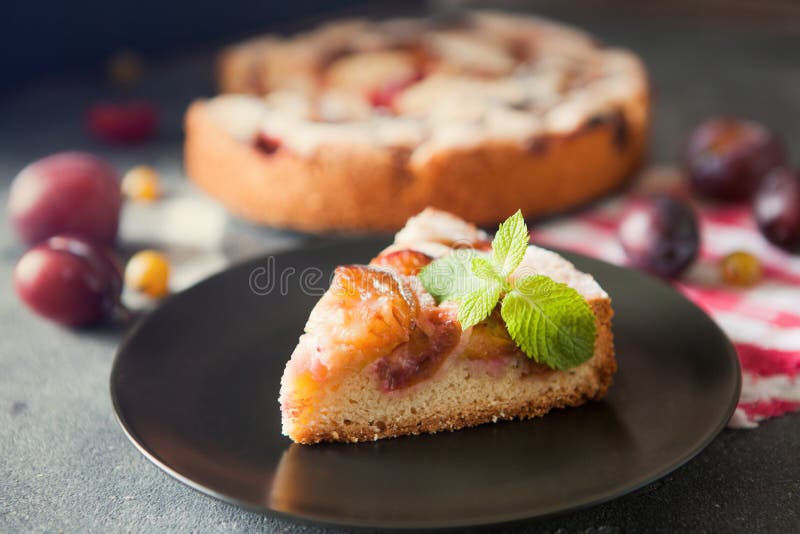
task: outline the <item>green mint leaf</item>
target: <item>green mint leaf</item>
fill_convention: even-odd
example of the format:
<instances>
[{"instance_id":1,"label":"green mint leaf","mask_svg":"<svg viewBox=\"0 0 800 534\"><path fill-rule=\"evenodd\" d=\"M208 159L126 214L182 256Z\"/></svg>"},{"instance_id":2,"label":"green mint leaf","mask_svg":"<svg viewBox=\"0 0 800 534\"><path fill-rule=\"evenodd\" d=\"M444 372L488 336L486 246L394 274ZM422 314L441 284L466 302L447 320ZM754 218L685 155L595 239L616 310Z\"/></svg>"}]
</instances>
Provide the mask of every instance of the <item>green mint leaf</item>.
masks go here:
<instances>
[{"instance_id":1,"label":"green mint leaf","mask_svg":"<svg viewBox=\"0 0 800 534\"><path fill-rule=\"evenodd\" d=\"M463 330L470 327L487 318L496 306L502 293L509 289L507 282L497 271L494 265L486 258L479 256L474 256L471 261L471 273L473 277L472 282L475 286L473 290L457 299L459 303L458 319Z\"/></svg>"},{"instance_id":2,"label":"green mint leaf","mask_svg":"<svg viewBox=\"0 0 800 534\"><path fill-rule=\"evenodd\" d=\"M463 329L470 328L490 315L504 294L501 306L501 314L509 334L520 349L529 357L554 369L563 370L577 366L593 356L596 326L594 314L581 295L568 286L541 275L523 277L510 284L509 277L522 261L528 246L528 231L521 213L517 211L501 225L492 243L492 254L490 259L470 249L459 249L431 263L417 275L425 288L439 303L446 301L459 302L458 319Z\"/></svg>"},{"instance_id":3,"label":"green mint leaf","mask_svg":"<svg viewBox=\"0 0 800 534\"><path fill-rule=\"evenodd\" d=\"M472 261L478 254L472 249L457 249L447 255L438 259L427 266L417 275L427 292L431 294L438 303L451 300L456 300L460 297L474 291L477 286L472 271Z\"/></svg>"},{"instance_id":4,"label":"green mint leaf","mask_svg":"<svg viewBox=\"0 0 800 534\"><path fill-rule=\"evenodd\" d=\"M458 319L463 330L475 325L488 317L496 306L504 289L505 283L504 281L495 277L484 278L476 277L475 280L479 281L480 286L473 291L458 298L459 305L458 314Z\"/></svg>"},{"instance_id":5,"label":"green mint leaf","mask_svg":"<svg viewBox=\"0 0 800 534\"><path fill-rule=\"evenodd\" d=\"M498 272L494 264L484 257L476 256L471 261L471 270L473 275L484 280L494 280L505 286L506 285L505 277Z\"/></svg>"},{"instance_id":6,"label":"green mint leaf","mask_svg":"<svg viewBox=\"0 0 800 534\"><path fill-rule=\"evenodd\" d=\"M486 318L498 303L501 293L509 287L487 259L479 256L473 250L458 249L426 266L418 275L424 287L439 303L452 300L459 302L458 316L462 329L466 329Z\"/></svg>"},{"instance_id":7,"label":"green mint leaf","mask_svg":"<svg viewBox=\"0 0 800 534\"><path fill-rule=\"evenodd\" d=\"M594 315L585 299L576 291L565 284L556 282L545 276L537 275L524 277L516 281L512 290L505 295L501 308L501 314L511 337L527 356L554 369L564 370L578 365L593 357L596 325Z\"/></svg>"},{"instance_id":8,"label":"green mint leaf","mask_svg":"<svg viewBox=\"0 0 800 534\"><path fill-rule=\"evenodd\" d=\"M485 258L479 256L474 250L458 249L426 266L418 275L425 289L440 303L446 301L459 301L458 317L463 330L486 318L498 303L501 293L508 289L507 282L499 276L491 263Z\"/></svg>"},{"instance_id":9,"label":"green mint leaf","mask_svg":"<svg viewBox=\"0 0 800 534\"><path fill-rule=\"evenodd\" d=\"M528 246L529 240L528 230L521 212L519 210L501 224L492 242L492 260L497 269L503 277L510 275L522 261Z\"/></svg>"}]
</instances>

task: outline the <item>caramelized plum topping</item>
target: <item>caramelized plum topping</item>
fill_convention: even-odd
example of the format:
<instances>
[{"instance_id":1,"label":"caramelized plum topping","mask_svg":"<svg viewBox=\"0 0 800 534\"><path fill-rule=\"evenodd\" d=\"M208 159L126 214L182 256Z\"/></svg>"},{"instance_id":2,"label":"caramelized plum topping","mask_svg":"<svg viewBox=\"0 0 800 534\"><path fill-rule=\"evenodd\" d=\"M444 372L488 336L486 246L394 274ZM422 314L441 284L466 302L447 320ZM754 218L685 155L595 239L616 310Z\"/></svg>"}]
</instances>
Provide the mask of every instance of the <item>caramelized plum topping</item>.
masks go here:
<instances>
[{"instance_id":1,"label":"caramelized plum topping","mask_svg":"<svg viewBox=\"0 0 800 534\"><path fill-rule=\"evenodd\" d=\"M433 258L421 252L409 249L404 249L382 254L372 260L369 264L375 266L388 267L395 270L403 275L410 276L415 276L426 266L432 262Z\"/></svg>"},{"instance_id":2,"label":"caramelized plum topping","mask_svg":"<svg viewBox=\"0 0 800 534\"><path fill-rule=\"evenodd\" d=\"M479 239L473 243L472 247L476 250L485 251L490 251L492 247L491 240L487 239Z\"/></svg>"},{"instance_id":3,"label":"caramelized plum topping","mask_svg":"<svg viewBox=\"0 0 800 534\"><path fill-rule=\"evenodd\" d=\"M367 363L385 355L410 339L409 335L416 325L419 307L416 296L406 285L396 272L377 267L361 265L348 265L336 268L331 288L319 302L312 312L306 328L324 342L323 353L332 358L342 357L352 361L356 353L360 362Z\"/></svg>"},{"instance_id":4,"label":"caramelized plum topping","mask_svg":"<svg viewBox=\"0 0 800 534\"><path fill-rule=\"evenodd\" d=\"M398 96L410 86L420 81L424 78L423 72L419 70L406 78L392 80L374 89L369 93L368 98L372 106L376 108L391 110L393 109L394 103Z\"/></svg>"},{"instance_id":5,"label":"caramelized plum topping","mask_svg":"<svg viewBox=\"0 0 800 534\"><path fill-rule=\"evenodd\" d=\"M413 328L408 342L400 346L382 359L378 361L377 370L382 388L386 391L392 391L408 387L432 376L441 365L446 357L456 346L460 340L461 330L457 320L449 313L437 308L430 313L427 318L434 327L432 333L429 337L419 328Z\"/></svg>"},{"instance_id":6,"label":"caramelized plum topping","mask_svg":"<svg viewBox=\"0 0 800 534\"><path fill-rule=\"evenodd\" d=\"M266 155L272 155L280 148L281 144L280 139L267 134L261 131L255 141L256 148Z\"/></svg>"},{"instance_id":7,"label":"caramelized plum topping","mask_svg":"<svg viewBox=\"0 0 800 534\"><path fill-rule=\"evenodd\" d=\"M521 353L508 333L497 307L489 317L472 327L472 331L468 342L464 350L464 357L471 359L483 359L489 357L511 355Z\"/></svg>"},{"instance_id":8,"label":"caramelized plum topping","mask_svg":"<svg viewBox=\"0 0 800 534\"><path fill-rule=\"evenodd\" d=\"M518 358L521 362L523 376L552 372L551 368L524 355L511 338L500 314L499 308L496 308L488 318L472 327L472 332L462 354L463 358L490 363L502 363L500 359L509 358Z\"/></svg>"}]
</instances>

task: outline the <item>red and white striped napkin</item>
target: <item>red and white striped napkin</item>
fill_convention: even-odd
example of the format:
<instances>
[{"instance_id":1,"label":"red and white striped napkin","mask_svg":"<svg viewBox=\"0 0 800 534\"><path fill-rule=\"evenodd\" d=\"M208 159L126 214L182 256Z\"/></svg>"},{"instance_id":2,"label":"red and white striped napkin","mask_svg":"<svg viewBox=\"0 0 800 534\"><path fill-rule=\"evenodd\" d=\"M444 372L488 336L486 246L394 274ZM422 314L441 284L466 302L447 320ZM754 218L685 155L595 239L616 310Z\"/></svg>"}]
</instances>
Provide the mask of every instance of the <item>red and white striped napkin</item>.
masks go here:
<instances>
[{"instance_id":1,"label":"red and white striped napkin","mask_svg":"<svg viewBox=\"0 0 800 534\"><path fill-rule=\"evenodd\" d=\"M728 335L737 349L743 372L743 385L739 405L728 426L736 428L752 428L765 419L800 410L800 267L800 255L792 256L769 244L758 231L749 205L712 205L691 199L700 217L702 241L700 258L674 286L708 313ZM638 193L665 191L690 199L686 180L679 171L665 167L655 167L644 173L628 193L606 200L591 208L575 215L546 222L533 229L532 238L534 243L568 249L624 266L626 258L617 238L618 221L632 196ZM725 285L720 279L718 263L723 256L738 250L750 252L760 259L763 269L763 280L754 287L742 289Z\"/></svg>"}]
</instances>

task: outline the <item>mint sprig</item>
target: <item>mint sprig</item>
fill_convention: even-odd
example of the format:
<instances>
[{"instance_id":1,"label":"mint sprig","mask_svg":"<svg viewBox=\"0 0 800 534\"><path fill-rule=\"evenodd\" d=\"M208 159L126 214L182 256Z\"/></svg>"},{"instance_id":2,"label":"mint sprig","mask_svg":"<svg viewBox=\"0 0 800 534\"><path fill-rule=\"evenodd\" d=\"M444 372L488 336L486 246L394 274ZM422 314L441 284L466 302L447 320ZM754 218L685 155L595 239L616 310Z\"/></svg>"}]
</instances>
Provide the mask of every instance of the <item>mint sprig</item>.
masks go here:
<instances>
[{"instance_id":1,"label":"mint sprig","mask_svg":"<svg viewBox=\"0 0 800 534\"><path fill-rule=\"evenodd\" d=\"M580 294L565 284L556 282L550 278L542 275L523 277L516 281L514 289L506 294L501 305L501 315L512 339L528 356L555 369L564 370L579 365L593 356L596 324L594 315L587 303Z\"/></svg>"},{"instance_id":2,"label":"mint sprig","mask_svg":"<svg viewBox=\"0 0 800 534\"><path fill-rule=\"evenodd\" d=\"M512 280L511 275L522 261L528 246L528 230L521 213L519 210L500 226L492 242L492 254L487 256L472 250L455 250L450 254L433 262L420 272L419 277L424 287L438 302L455 301L459 303L458 318L464 330L486 319L500 302L500 312L509 334L519 348L529 357L554 369L563 370L576 366L591 358L594 352L595 318L588 304L579 293L565 284L559 283L543 275L527 276Z\"/></svg>"},{"instance_id":3,"label":"mint sprig","mask_svg":"<svg viewBox=\"0 0 800 534\"><path fill-rule=\"evenodd\" d=\"M460 296L459 303L458 317L463 329L465 324L471 326L478 323L488 317L499 301L501 294L509 289L507 282L496 272L495 267L490 261L483 257L474 257L471 262L472 274L476 280L473 288L467 293Z\"/></svg>"},{"instance_id":4,"label":"mint sprig","mask_svg":"<svg viewBox=\"0 0 800 534\"><path fill-rule=\"evenodd\" d=\"M473 290L479 281L472 271L472 259L478 257L476 251L469 249L456 249L449 254L433 262L424 268L418 275L425 289L440 303L446 301L456 301Z\"/></svg>"},{"instance_id":5,"label":"mint sprig","mask_svg":"<svg viewBox=\"0 0 800 534\"><path fill-rule=\"evenodd\" d=\"M529 241L529 233L521 212L519 210L501 224L492 242L492 262L501 276L506 277L512 273L519 265L524 257Z\"/></svg>"}]
</instances>

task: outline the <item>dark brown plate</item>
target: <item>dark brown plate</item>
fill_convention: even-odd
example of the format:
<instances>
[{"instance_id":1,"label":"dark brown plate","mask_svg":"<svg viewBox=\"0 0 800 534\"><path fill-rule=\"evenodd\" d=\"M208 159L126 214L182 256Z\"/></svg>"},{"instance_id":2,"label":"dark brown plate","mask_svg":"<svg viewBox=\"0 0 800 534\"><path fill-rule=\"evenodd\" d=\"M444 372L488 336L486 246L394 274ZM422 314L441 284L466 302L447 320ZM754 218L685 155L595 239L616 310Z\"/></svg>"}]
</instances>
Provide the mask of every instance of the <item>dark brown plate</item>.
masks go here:
<instances>
[{"instance_id":1,"label":"dark brown plate","mask_svg":"<svg viewBox=\"0 0 800 534\"><path fill-rule=\"evenodd\" d=\"M169 474L202 493L267 514L326 524L387 528L435 528L499 523L547 515L599 503L637 489L677 468L702 450L726 424L737 402L740 386L739 362L729 341L707 315L669 286L644 275L575 254L565 254L579 269L592 273L612 297L616 313L614 324L619 369L607 399L530 421L492 424L461 431L359 444L297 445L281 435L278 395L280 377L310 311L337 264L365 262L386 244L379 240L362 240L282 253L235 266L169 299L139 323L120 346L111 377L111 396L122 427L141 452ZM285 284L264 295L269 270L284 274Z\"/></svg>"}]
</instances>

